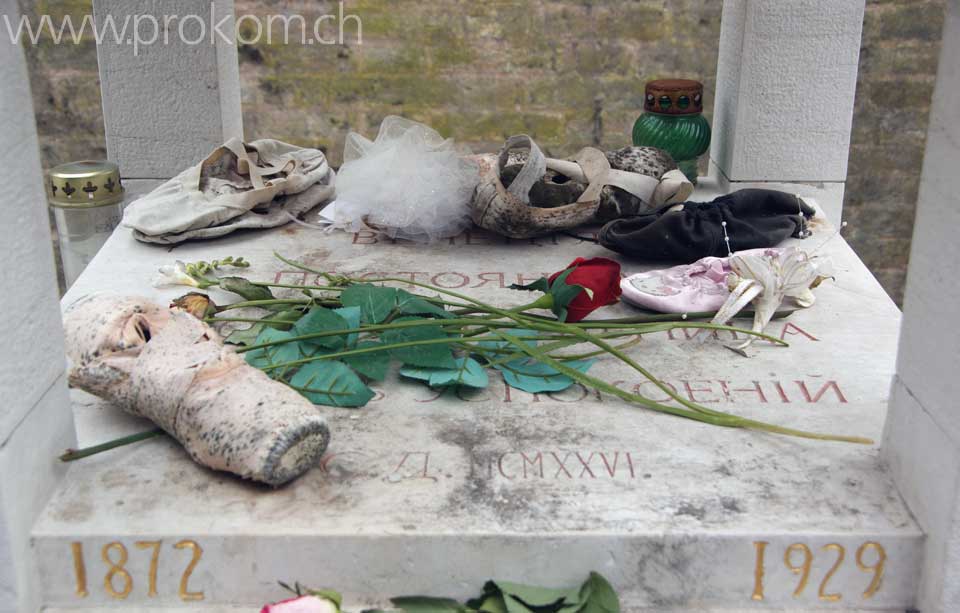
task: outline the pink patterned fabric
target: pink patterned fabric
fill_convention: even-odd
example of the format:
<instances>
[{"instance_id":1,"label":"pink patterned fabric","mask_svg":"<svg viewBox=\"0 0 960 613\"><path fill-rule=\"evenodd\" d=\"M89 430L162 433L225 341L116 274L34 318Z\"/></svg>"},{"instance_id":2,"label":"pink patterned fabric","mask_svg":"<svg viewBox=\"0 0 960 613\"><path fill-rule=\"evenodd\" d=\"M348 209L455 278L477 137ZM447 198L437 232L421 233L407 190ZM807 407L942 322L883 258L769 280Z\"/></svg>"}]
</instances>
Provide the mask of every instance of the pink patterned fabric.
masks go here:
<instances>
[{"instance_id":1,"label":"pink patterned fabric","mask_svg":"<svg viewBox=\"0 0 960 613\"><path fill-rule=\"evenodd\" d=\"M621 280L622 298L635 306L663 313L679 313L715 312L722 307L731 293L726 280L731 273L730 258L705 257L693 263L636 274ZM756 249L740 252L736 255L763 254L777 254L779 249Z\"/></svg>"}]
</instances>

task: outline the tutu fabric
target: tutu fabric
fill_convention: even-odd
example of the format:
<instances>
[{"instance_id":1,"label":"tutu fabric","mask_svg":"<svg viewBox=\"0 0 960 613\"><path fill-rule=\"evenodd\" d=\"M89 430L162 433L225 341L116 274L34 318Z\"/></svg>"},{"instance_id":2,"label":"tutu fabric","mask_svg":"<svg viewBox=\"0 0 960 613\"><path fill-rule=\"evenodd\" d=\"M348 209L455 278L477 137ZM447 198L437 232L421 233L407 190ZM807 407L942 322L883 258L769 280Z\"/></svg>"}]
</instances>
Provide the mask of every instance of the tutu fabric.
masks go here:
<instances>
[{"instance_id":1,"label":"tutu fabric","mask_svg":"<svg viewBox=\"0 0 960 613\"><path fill-rule=\"evenodd\" d=\"M445 139L428 126L396 116L390 116L383 120L376 140L372 141L355 132L347 136L344 153L345 162L337 178L337 201L323 211L323 218L335 227L351 231L373 229L391 237L422 242L431 242L457 235L471 225L470 203L479 179L478 166L463 157L470 152L458 150L452 139Z\"/></svg>"}]
</instances>

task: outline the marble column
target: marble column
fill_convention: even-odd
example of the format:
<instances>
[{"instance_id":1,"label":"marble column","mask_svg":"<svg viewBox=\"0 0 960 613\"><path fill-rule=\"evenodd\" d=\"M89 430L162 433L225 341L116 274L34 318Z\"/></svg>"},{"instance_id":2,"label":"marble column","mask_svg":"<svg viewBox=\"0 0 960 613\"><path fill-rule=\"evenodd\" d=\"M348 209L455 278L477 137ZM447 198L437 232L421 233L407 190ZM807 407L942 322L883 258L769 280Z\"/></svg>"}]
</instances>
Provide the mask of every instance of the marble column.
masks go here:
<instances>
[{"instance_id":1,"label":"marble column","mask_svg":"<svg viewBox=\"0 0 960 613\"><path fill-rule=\"evenodd\" d=\"M760 0L724 0L713 123L714 133L711 158L721 181L729 181L731 190L757 183L811 183L832 193L836 210L825 211L835 224L840 218L840 205L846 175L864 10L864 0L793 0L785 3Z\"/></svg>"},{"instance_id":2,"label":"marble column","mask_svg":"<svg viewBox=\"0 0 960 613\"><path fill-rule=\"evenodd\" d=\"M121 42L107 36L98 46L98 55L108 155L110 159L118 163L125 179L166 179L201 160L215 148L230 138L243 136L240 87L233 0L94 0L94 16L99 29L112 20L118 30L127 26L128 35Z\"/></svg>"},{"instance_id":3,"label":"marble column","mask_svg":"<svg viewBox=\"0 0 960 613\"><path fill-rule=\"evenodd\" d=\"M960 292L953 266L960 256L960 241L956 240L960 223L960 133L960 62L960 0L948 0L939 68L931 112L907 282L897 370L892 391L884 444L884 455L896 479L900 491L928 536L918 606L925 613L960 611L960 407L957 400L960 396L960 329L956 322Z\"/></svg>"},{"instance_id":4,"label":"marble column","mask_svg":"<svg viewBox=\"0 0 960 613\"><path fill-rule=\"evenodd\" d=\"M4 316L2 356L0 360L0 490L0 611L33 611L38 609L36 582L29 535L32 524L66 470L56 458L62 450L75 444L75 432L65 377L65 360L55 271L32 100L24 55L21 46L5 35L0 40L0 129L4 146L0 148L0 167L4 171L3 198L4 233L0 246L0 312ZM17 0L0 0L0 19L19 20Z\"/></svg>"}]
</instances>

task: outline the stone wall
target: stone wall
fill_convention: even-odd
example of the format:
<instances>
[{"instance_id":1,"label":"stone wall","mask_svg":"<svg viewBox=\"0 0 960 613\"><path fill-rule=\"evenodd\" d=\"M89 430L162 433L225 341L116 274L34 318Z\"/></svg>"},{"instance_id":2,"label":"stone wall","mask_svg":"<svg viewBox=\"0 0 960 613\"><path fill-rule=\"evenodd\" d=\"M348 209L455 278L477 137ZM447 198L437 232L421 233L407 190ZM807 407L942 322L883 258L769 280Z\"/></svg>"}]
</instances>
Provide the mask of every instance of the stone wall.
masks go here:
<instances>
[{"instance_id":1,"label":"stone wall","mask_svg":"<svg viewBox=\"0 0 960 613\"><path fill-rule=\"evenodd\" d=\"M566 155L585 145L616 147L628 144L631 126L641 107L645 80L672 75L702 79L706 88L705 107L712 108L721 0L553 1L347 0L346 11L363 19L363 45L357 44L355 25L348 23L344 45L284 45L278 29L273 44L240 45L246 136L269 136L324 149L339 164L345 135L353 129L372 136L383 117L395 113L423 121L479 151L495 150L508 135L526 131L550 154ZM900 300L908 254L927 116L938 54L943 0L869 0L867 5L845 215L850 222L848 237L893 297ZM90 36L81 45L53 45L48 38L28 51L45 164L105 155L94 42ZM313 0L236 0L238 15L304 15L310 24L318 15L336 12L336 3ZM25 14L78 15L90 13L90 0L20 0Z\"/></svg>"},{"instance_id":2,"label":"stone wall","mask_svg":"<svg viewBox=\"0 0 960 613\"><path fill-rule=\"evenodd\" d=\"M899 303L902 299L932 92L936 75L943 18L943 0L868 0L865 19L844 211L849 227L846 236L860 256L887 290Z\"/></svg>"}]
</instances>

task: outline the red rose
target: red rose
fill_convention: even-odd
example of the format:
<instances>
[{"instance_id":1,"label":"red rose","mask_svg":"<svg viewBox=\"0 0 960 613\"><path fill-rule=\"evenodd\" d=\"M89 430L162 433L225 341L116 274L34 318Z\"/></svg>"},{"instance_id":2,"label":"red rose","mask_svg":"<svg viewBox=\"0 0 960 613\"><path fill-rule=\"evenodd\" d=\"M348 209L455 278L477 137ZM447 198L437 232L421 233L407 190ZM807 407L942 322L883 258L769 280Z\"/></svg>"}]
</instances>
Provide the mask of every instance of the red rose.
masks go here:
<instances>
[{"instance_id":1,"label":"red rose","mask_svg":"<svg viewBox=\"0 0 960 613\"><path fill-rule=\"evenodd\" d=\"M618 262L605 258L596 258L586 259L577 257L565 270L554 274L548 279L552 283L567 270L573 269L565 279L566 285L575 285L585 288L567 306L566 322L578 322L598 308L617 303L621 294L621 268Z\"/></svg>"}]
</instances>

